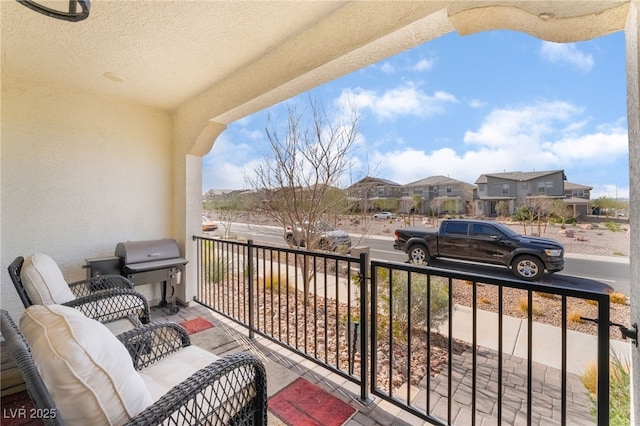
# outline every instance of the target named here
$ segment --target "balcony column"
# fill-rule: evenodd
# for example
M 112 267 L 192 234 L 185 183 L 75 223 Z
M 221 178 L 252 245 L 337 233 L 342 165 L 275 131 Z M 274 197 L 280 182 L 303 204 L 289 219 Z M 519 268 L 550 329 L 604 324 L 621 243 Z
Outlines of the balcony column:
M 191 138 L 191 143 L 177 144 L 181 152 L 175 154 L 174 197 L 174 237 L 184 251 L 183 255 L 189 262 L 186 266 L 181 285 L 177 287 L 176 294 L 179 301 L 188 305 L 192 301 L 196 291 L 197 265 L 198 261 L 196 247 L 192 237 L 202 234 L 202 157 L 209 152 L 218 136 L 226 129 L 226 125 L 219 123 L 209 122 L 205 128 L 201 130 L 195 139 Z
M 635 243 L 630 244 L 630 283 L 640 283 L 640 244 L 636 244 L 640 239 L 640 167 L 639 163 L 640 155 L 640 55 L 640 32 L 639 28 L 640 20 L 640 5 L 636 2 L 631 2 L 628 19 L 625 28 L 626 56 L 627 97 L 629 148 L 630 198 L 629 220 L 630 228 L 630 240 Z M 637 424 L 640 420 L 640 348 L 632 346 L 631 407 L 631 424 Z M 631 324 L 640 324 L 640 286 L 632 284 L 630 297 L 631 301 Z

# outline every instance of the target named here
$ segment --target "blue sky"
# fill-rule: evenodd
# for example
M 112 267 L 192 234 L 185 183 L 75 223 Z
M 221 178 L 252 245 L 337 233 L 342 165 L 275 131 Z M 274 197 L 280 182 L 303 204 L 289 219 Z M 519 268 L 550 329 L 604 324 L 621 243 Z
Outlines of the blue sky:
M 628 198 L 629 182 L 624 34 L 618 33 L 586 42 L 566 44 L 549 43 L 517 32 L 495 31 L 463 37 L 452 33 L 357 71 L 312 90 L 310 95 L 332 111 L 341 111 L 347 98 L 358 106 L 360 136 L 354 150 L 355 164 L 346 185 L 368 174 L 403 184 L 436 175 L 444 175 L 473 184 L 481 174 L 502 172 L 564 169 L 569 182 L 593 186 L 592 199 L 602 196 Z M 203 158 L 203 189 L 247 189 L 246 176 L 251 175 L 269 148 L 264 129 L 268 113 L 276 123 L 286 121 L 286 103 L 293 103 L 305 109 L 309 95 L 303 94 L 231 124 L 218 138 L 209 154 Z

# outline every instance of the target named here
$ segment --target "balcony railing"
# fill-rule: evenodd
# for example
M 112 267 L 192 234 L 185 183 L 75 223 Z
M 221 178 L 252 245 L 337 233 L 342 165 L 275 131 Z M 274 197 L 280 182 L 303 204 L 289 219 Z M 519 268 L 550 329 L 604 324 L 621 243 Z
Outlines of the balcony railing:
M 357 256 L 257 245 L 253 243 L 194 237 L 197 244 L 198 287 L 195 301 L 247 327 L 250 338 L 258 333 L 360 385 L 360 399 L 368 400 L 375 395 L 433 424 L 538 423 L 550 418 L 562 424 L 609 424 L 609 295 L 602 293 L 393 262 L 368 261 L 366 254 Z M 597 396 L 595 406 L 591 407 L 571 360 L 576 354 L 569 335 L 568 300 L 581 299 L 597 305 L 597 323 L 594 327 L 597 364 Z M 504 296 L 515 293 L 522 302 L 525 319 L 519 320 L 518 334 L 526 335 L 524 349 L 513 348 L 512 317 L 505 315 Z M 534 297 L 537 293 L 556 299 L 560 318 L 557 326 L 542 325 L 535 321 Z M 488 312 L 482 291 L 494 290 L 493 312 Z M 589 410 L 595 411 L 595 420 Z

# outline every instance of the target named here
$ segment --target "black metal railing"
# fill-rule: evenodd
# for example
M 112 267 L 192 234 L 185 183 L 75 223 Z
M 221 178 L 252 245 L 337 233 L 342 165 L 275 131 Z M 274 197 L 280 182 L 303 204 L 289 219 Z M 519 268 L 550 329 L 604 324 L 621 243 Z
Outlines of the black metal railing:
M 552 419 L 562 424 L 609 424 L 609 294 L 394 262 L 368 261 L 366 255 L 352 256 L 258 245 L 253 243 L 194 237 L 197 244 L 198 287 L 196 301 L 248 328 L 250 338 L 256 333 L 282 345 L 360 385 L 361 399 L 366 400 L 373 394 L 433 424 L 482 424 L 486 422 L 536 424 Z M 580 349 L 570 346 L 569 330 L 573 315 L 568 306 L 576 300 L 595 305 L 597 324 L 592 324 L 597 356 L 597 404 L 592 407 L 570 361 Z M 557 308 L 559 325 L 543 325 L 537 320 L 536 301 L 540 297 L 552 299 Z M 513 315 L 515 303 L 519 312 Z
M 366 265 L 365 258 L 325 252 L 316 252 L 258 245 L 250 241 L 244 242 L 198 237 L 193 238 L 197 241 L 198 273 L 197 295 L 195 301 L 249 328 L 250 339 L 256 333 L 286 347 L 356 383 L 365 383 L 358 353 L 365 353 L 359 345 L 365 344 L 360 338 L 360 307 L 365 308 L 366 304 L 360 304 L 361 272 Z

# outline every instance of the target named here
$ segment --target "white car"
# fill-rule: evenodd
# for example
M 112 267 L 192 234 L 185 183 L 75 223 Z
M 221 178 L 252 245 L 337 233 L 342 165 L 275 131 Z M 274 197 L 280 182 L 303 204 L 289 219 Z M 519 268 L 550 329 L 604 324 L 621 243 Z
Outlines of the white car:
M 350 248 L 352 244 L 350 236 L 347 232 L 338 229 L 325 222 L 319 221 L 312 224 L 306 222 L 292 226 L 287 226 L 285 229 L 284 238 L 290 246 L 294 246 L 298 245 L 301 247 L 306 247 L 305 235 L 314 240 L 314 244 L 319 250 L 336 251 L 342 251 Z
M 396 215 L 390 212 L 380 212 L 373 215 L 374 220 L 375 219 L 393 219 L 397 216 Z

